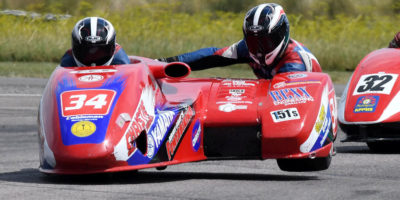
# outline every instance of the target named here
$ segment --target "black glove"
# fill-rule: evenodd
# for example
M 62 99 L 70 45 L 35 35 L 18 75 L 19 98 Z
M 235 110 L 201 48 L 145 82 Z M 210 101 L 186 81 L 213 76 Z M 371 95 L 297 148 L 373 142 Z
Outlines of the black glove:
M 171 62 L 178 62 L 179 61 L 177 56 L 173 56 L 175 57 L 170 57 L 165 58 L 163 57 L 155 59 L 157 60 L 157 61 L 170 63 Z

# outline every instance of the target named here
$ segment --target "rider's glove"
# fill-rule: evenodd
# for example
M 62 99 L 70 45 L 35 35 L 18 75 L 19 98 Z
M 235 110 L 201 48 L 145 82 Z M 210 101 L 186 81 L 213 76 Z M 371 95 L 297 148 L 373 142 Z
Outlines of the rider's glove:
M 400 32 L 398 32 L 393 39 L 389 44 L 389 48 L 400 48 Z
M 171 62 L 175 62 L 179 61 L 177 56 L 173 56 L 175 57 L 168 57 L 166 58 L 162 57 L 155 60 L 157 60 L 161 62 L 165 62 L 170 63 Z

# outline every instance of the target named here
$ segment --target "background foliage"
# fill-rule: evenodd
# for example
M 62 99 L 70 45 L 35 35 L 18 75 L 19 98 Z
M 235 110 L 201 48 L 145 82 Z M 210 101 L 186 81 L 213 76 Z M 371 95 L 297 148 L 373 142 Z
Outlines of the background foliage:
M 110 0 L 105 1 L 87 0 L 0 0 L 1 9 L 22 9 L 43 14 L 47 13 L 70 14 L 71 18 L 59 20 L 46 20 L 42 18 L 20 17 L 9 15 L 0 15 L 0 62 L 10 61 L 37 62 L 58 62 L 64 53 L 70 46 L 70 36 L 72 28 L 79 19 L 88 16 L 98 16 L 105 17 L 113 23 L 117 32 L 117 40 L 123 47 L 128 54 L 154 58 L 170 56 L 211 46 L 222 47 L 232 44 L 242 38 L 242 32 L 241 28 L 245 12 L 250 8 L 266 1 L 254 0 Z M 352 71 L 360 60 L 369 52 L 376 49 L 386 47 L 396 32 L 400 30 L 399 24 L 400 14 L 400 0 L 392 0 L 277 0 L 284 8 L 289 17 L 291 29 L 291 37 L 304 44 L 314 53 L 325 70 L 343 70 Z

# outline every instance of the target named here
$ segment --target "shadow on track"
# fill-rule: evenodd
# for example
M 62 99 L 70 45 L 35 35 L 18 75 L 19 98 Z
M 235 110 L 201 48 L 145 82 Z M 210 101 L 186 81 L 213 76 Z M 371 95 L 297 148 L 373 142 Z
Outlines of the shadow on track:
M 41 173 L 36 169 L 29 168 L 14 172 L 0 173 L 0 180 L 3 181 L 13 182 L 30 183 L 55 184 L 68 184 L 91 185 L 120 184 L 138 184 L 157 183 L 178 181 L 194 179 L 219 180 L 235 180 L 258 181 L 300 181 L 319 180 L 318 176 L 290 175 L 253 174 L 245 173 L 216 173 L 194 172 L 179 172 L 157 171 L 151 172 L 147 171 L 131 172 L 125 172 L 90 175 L 51 175 L 49 176 Z
M 367 146 L 356 146 L 350 145 L 348 146 L 340 146 L 336 147 L 336 152 L 340 154 L 342 153 L 346 153 L 365 154 L 400 154 L 400 150 L 398 147 L 395 149 L 393 149 L 389 148 L 385 150 L 377 151 L 372 150 Z
M 367 146 L 354 146 L 350 145 L 352 146 L 337 146 L 336 148 L 336 152 L 340 154 L 341 153 L 349 153 L 366 154 L 370 154 L 374 152 L 371 152 Z

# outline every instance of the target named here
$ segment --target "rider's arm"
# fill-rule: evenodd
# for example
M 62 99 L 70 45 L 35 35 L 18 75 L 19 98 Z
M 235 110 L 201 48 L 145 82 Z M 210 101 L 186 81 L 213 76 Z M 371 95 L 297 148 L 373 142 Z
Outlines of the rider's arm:
M 111 65 L 112 65 L 129 64 L 130 62 L 128 55 L 126 53 L 121 46 L 117 44 L 113 60 L 111 63 Z
M 77 65 L 74 59 L 73 60 L 72 51 L 71 49 L 66 52 L 65 53 L 61 59 L 60 66 L 65 67 L 73 67 L 77 66 Z
M 242 40 L 230 46 L 224 48 L 220 48 L 212 47 L 200 49 L 196 51 L 182 54 L 177 56 L 166 58 L 158 59 L 165 62 L 172 62 L 177 61 L 186 63 L 190 66 L 192 70 L 199 70 L 206 69 L 214 67 L 225 66 L 238 63 L 246 63 L 250 61 L 246 53 L 247 49 L 243 40 Z
M 278 65 L 276 68 L 277 72 L 277 73 L 290 72 L 299 71 L 316 72 L 320 72 L 322 71 L 319 63 L 316 57 L 312 54 L 310 50 L 308 49 L 303 45 L 294 40 L 292 40 L 288 46 L 288 50 L 286 54 L 282 60 Z

